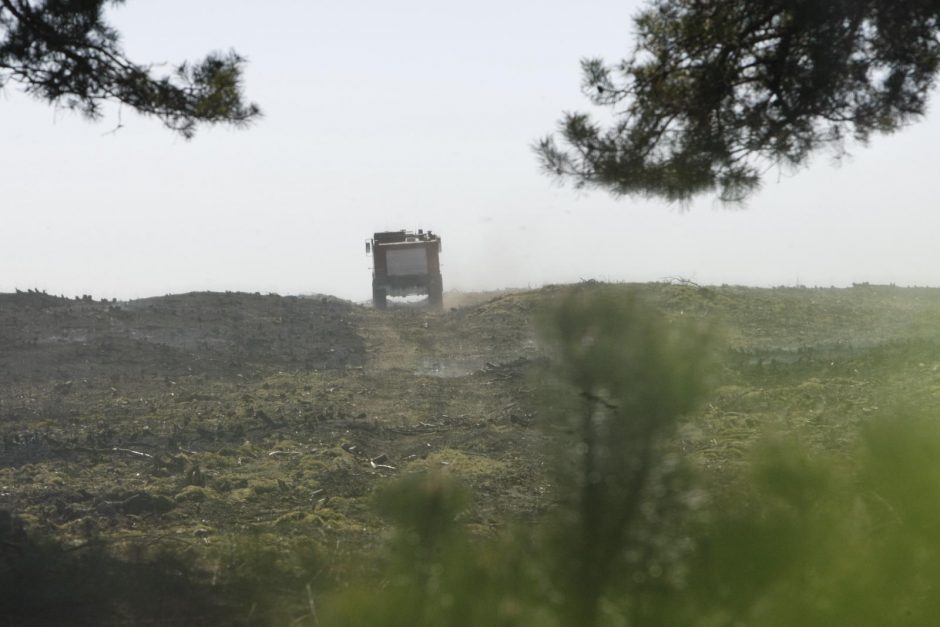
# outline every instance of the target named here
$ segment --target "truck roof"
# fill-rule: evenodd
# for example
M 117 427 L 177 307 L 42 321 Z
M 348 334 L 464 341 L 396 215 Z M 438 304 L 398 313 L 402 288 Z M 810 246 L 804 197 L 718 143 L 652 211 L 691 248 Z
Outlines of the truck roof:
M 411 241 L 415 242 L 430 241 L 434 241 L 440 238 L 430 231 L 426 231 L 419 229 L 417 233 L 413 231 L 406 230 L 379 232 L 374 233 L 373 239 L 376 244 L 386 244 L 407 242 Z

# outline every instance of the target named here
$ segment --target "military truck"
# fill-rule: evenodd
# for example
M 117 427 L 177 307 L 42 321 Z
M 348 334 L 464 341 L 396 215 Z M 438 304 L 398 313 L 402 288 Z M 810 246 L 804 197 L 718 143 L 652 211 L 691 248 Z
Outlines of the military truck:
M 387 299 L 391 296 L 398 297 L 419 294 L 427 294 L 427 303 L 430 308 L 441 309 L 443 302 L 443 287 L 439 257 L 441 250 L 441 238 L 432 232 L 419 229 L 417 232 L 403 230 L 397 231 L 376 232 L 371 240 L 366 241 L 366 254 L 371 252 L 373 259 L 373 303 L 376 308 L 383 309 L 387 307 Z

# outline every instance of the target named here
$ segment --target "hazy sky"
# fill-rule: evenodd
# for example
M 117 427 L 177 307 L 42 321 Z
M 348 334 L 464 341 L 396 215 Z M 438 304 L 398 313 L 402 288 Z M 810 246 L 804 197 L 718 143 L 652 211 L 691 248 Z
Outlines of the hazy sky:
M 852 150 L 853 156 L 836 167 L 826 154 L 797 174 L 773 173 L 744 209 L 728 210 L 706 197 L 686 208 L 559 186 L 541 174 L 530 145 L 555 127 L 562 111 L 589 108 L 579 89 L 579 59 L 588 55 L 619 59 L 633 47 L 632 17 L 640 2 L 357 2 L 132 0 L 110 14 L 134 60 L 174 63 L 231 47 L 248 58 L 246 90 L 266 116 L 248 131 L 204 128 L 188 143 L 153 120 L 130 113 L 113 109 L 97 124 L 27 97 L 11 82 L 0 97 L 0 292 L 35 287 L 57 294 L 128 298 L 198 290 L 235 290 L 289 293 L 323 292 L 359 301 L 370 297 L 371 269 L 362 243 L 376 230 L 429 228 L 442 235 L 445 290 L 521 287 L 588 279 L 642 281 L 684 276 L 700 283 L 842 285 L 858 282 L 940 285 L 940 180 L 933 157 L 940 142 L 940 116 L 934 115 L 901 133 Z

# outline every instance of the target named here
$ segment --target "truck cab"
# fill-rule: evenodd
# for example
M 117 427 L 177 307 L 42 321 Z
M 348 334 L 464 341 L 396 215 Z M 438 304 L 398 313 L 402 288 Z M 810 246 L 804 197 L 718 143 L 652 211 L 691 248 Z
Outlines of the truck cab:
M 426 293 L 428 306 L 435 309 L 443 308 L 443 286 L 440 266 L 441 238 L 432 232 L 420 229 L 416 232 L 403 230 L 397 231 L 376 232 L 371 240 L 366 241 L 366 252 L 373 255 L 373 304 L 378 309 L 386 309 L 388 296 L 398 297 Z

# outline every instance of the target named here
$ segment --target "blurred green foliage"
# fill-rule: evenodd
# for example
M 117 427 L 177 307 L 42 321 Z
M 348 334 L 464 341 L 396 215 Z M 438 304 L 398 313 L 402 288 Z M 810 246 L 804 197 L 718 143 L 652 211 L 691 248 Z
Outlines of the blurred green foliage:
M 464 491 L 444 476 L 412 477 L 385 494 L 383 509 L 401 508 L 389 559 L 376 580 L 331 599 L 331 625 L 691 625 L 705 627 L 732 625 L 933 625 L 938 612 L 940 525 L 940 429 L 924 406 L 898 407 L 868 425 L 854 451 L 824 454 L 796 439 L 769 437 L 752 451 L 743 477 L 730 490 L 714 491 L 682 461 L 672 445 L 673 430 L 705 394 L 716 365 L 710 331 L 660 315 L 633 298 L 602 294 L 571 296 L 544 321 L 556 359 L 550 378 L 544 379 L 549 419 L 545 425 L 557 436 L 557 506 L 538 526 L 513 527 L 497 538 L 472 538 L 459 527 L 459 508 L 447 505 L 464 502 Z M 444 519 L 455 524 L 444 533 L 415 533 L 417 528 L 442 529 Z
M 677 555 L 669 547 L 682 545 L 681 531 L 671 524 L 686 507 L 687 486 L 685 466 L 665 447 L 682 417 L 696 407 L 708 385 L 709 375 L 714 369 L 710 332 L 685 319 L 667 319 L 643 303 L 634 292 L 599 291 L 570 293 L 543 321 L 544 335 L 555 348 L 554 378 L 548 378 L 546 387 L 566 396 L 553 402 L 547 426 L 569 437 L 558 437 L 557 481 L 560 506 L 550 522 L 552 542 L 547 551 L 556 557 L 553 573 L 561 594 L 565 624 L 594 625 L 611 589 L 623 593 L 648 586 L 646 574 L 652 570 L 658 579 Z

